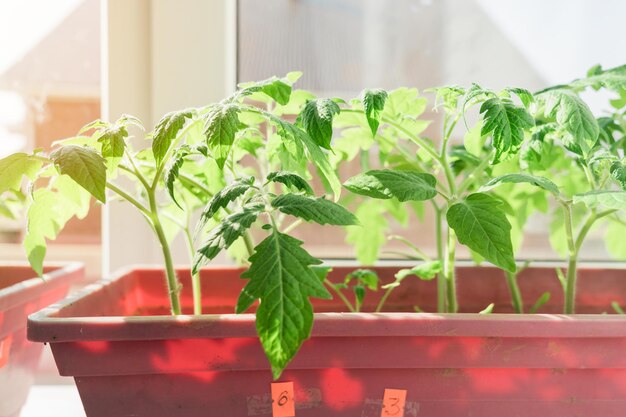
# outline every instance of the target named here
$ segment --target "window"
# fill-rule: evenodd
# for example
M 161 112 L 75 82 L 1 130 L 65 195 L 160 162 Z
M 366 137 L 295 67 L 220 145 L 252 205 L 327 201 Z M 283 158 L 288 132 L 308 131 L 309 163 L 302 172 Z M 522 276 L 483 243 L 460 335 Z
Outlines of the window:
M 420 89 L 454 83 L 467 87 L 473 82 L 495 89 L 511 86 L 523 87 L 532 91 L 583 76 L 590 67 L 599 63 L 608 68 L 622 64 L 623 54 L 615 53 L 615 40 L 621 38 L 621 21 L 626 9 L 626 4 L 617 0 L 607 0 L 601 8 L 593 1 L 556 0 L 548 2 L 540 0 L 399 0 L 389 1 L 367 0 L 239 0 L 238 35 L 238 81 L 259 80 L 298 69 L 304 74 L 297 86 L 323 96 L 355 97 L 364 88 L 379 87 L 387 89 L 408 85 Z M 547 240 L 549 219 L 536 216 L 531 223 L 521 256 L 535 259 L 556 258 Z M 342 243 L 342 236 L 320 236 L 318 254 L 350 256 L 352 251 Z M 431 222 L 426 221 L 403 231 L 407 237 L 415 238 L 422 247 L 433 248 Z M 590 237 L 586 253 L 590 258 L 607 258 L 600 233 Z M 437 141 L 440 128 L 437 124 L 437 115 L 430 112 L 423 116 L 436 122 L 424 133 Z M 595 113 L 600 113 L 607 101 L 606 96 L 588 97 Z M 460 140 L 464 132 L 463 128 L 456 130 L 456 140 Z M 601 25 L 588 23 L 602 21 Z
M 37 148 L 49 149 L 53 141 L 75 135 L 84 124 L 100 117 L 100 2 L 96 0 L 63 0 L 52 2 L 41 0 L 27 0 L 18 2 L 3 2 L 0 6 L 0 111 L 0 157 L 19 151 L 31 151 Z M 94 206 L 84 221 L 71 220 L 56 241 L 50 243 L 48 260 L 77 258 L 86 263 L 89 275 L 94 278 L 100 273 L 100 262 L 101 215 L 99 206 Z M 25 259 L 21 245 L 25 219 L 20 217 L 14 221 L 3 220 L 0 224 L 0 239 L 5 259 Z M 76 245 L 80 245 L 81 251 L 75 251 Z

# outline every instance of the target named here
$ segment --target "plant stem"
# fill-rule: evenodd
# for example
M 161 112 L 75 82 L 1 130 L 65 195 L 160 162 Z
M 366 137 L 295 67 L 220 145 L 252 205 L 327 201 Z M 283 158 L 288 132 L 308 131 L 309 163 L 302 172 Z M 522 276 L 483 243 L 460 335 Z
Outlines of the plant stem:
M 575 310 L 575 299 L 577 267 L 577 253 L 573 234 L 572 219 L 571 206 L 568 202 L 563 204 L 564 212 L 565 230 L 567 239 L 568 253 L 568 266 L 565 284 L 565 299 L 564 314 L 573 314 Z
M 518 285 L 517 278 L 517 272 L 513 273 L 509 271 L 504 271 L 509 289 L 511 294 L 512 303 L 514 310 L 517 314 L 523 314 L 523 302 L 520 290 Z
M 199 271 L 194 274 L 193 272 L 191 276 L 193 298 L 193 302 L 194 314 L 198 315 L 202 314 L 202 291 L 200 277 L 200 273 Z M 192 235 L 189 229 L 188 224 L 183 230 L 187 244 L 190 255 L 190 259 L 192 263 L 195 255 L 195 249 Z
M 453 229 L 448 228 L 448 237 L 446 249 L 446 255 L 444 268 L 447 290 L 447 296 L 448 312 L 456 313 L 458 309 L 457 301 L 456 288 L 455 265 L 455 259 L 456 237 Z
M 377 313 L 381 311 L 388 298 L 395 287 L 396 286 L 392 286 L 392 287 L 387 288 L 385 292 L 376 307 L 375 312 Z
M 334 284 L 327 279 L 324 279 L 324 284 L 337 294 L 337 295 L 343 302 L 349 310 L 351 312 L 356 312 L 355 308 L 354 308 L 350 302 L 340 290 L 334 286 Z
M 401 236 L 397 235 L 392 235 L 388 237 L 388 240 L 395 240 L 399 241 L 403 243 L 413 250 L 417 255 L 418 258 L 426 262 L 432 261 L 431 260 L 431 258 L 426 254 L 422 251 L 415 245 L 407 239 Z
M 166 278 L 172 314 L 177 315 L 181 314 L 180 299 L 180 292 L 181 288 L 174 268 L 172 256 L 167 239 L 164 232 L 159 216 L 158 209 L 156 202 L 155 193 L 150 189 L 147 190 L 149 200 L 151 216 L 153 227 L 162 249 L 166 270 Z
M 433 206 L 435 211 L 436 241 L 437 259 L 442 260 L 443 258 L 443 249 L 442 210 L 433 201 Z M 446 293 L 447 289 L 446 278 L 444 272 L 439 272 L 437 275 L 437 311 L 441 313 L 446 312 Z

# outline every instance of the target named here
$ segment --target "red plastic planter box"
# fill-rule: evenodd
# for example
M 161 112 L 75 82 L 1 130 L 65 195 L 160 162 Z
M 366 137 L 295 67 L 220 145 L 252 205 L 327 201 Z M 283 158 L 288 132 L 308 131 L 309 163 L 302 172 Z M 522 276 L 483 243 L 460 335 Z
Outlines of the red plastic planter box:
M 431 310 L 436 283 L 409 279 L 393 295 L 388 306 L 399 313 L 317 313 L 312 335 L 280 380 L 294 382 L 297 417 L 380 417 L 384 389 L 407 389 L 405 416 L 486 417 L 569 416 L 624 417 L 626 406 L 626 318 L 616 315 L 415 314 L 410 312 L 415 304 Z M 269 366 L 255 334 L 253 314 L 231 315 L 238 294 L 244 282 L 239 279 L 241 269 L 215 268 L 203 270 L 203 299 L 209 313 L 202 316 L 169 317 L 162 269 L 131 269 L 110 280 L 89 287 L 79 294 L 29 317 L 29 339 L 50 343 L 61 375 L 74 376 L 88 417 L 134 416 L 139 417 L 270 416 L 272 411 Z M 494 268 L 460 267 L 458 273 L 460 305 L 480 309 L 494 301 L 498 311 L 508 311 L 510 302 L 502 272 Z M 580 311 L 601 313 L 613 301 L 623 303 L 626 292 L 626 274 L 618 269 L 582 269 L 580 276 Z M 544 290 L 551 290 L 557 303 L 546 306 L 545 311 L 555 311 L 559 302 L 559 284 L 552 267 L 528 269 L 519 279 L 521 289 L 531 305 Z M 191 300 L 188 270 L 179 271 L 184 285 L 183 303 L 189 312 Z M 317 302 L 316 311 L 341 311 L 337 301 Z M 377 269 L 383 280 L 391 280 L 398 267 L 382 267 Z M 352 267 L 336 267 L 329 278 L 339 282 Z M 366 297 L 366 309 L 375 305 L 379 295 Z
M 37 277 L 35 272 L 26 264 L 0 264 L 0 417 L 17 417 L 27 397 L 41 354 L 43 346 L 38 343 L 32 343 L 26 340 L 26 327 L 28 315 L 66 296 L 70 285 L 83 278 L 84 272 L 82 265 L 78 264 L 51 265 L 45 268 L 44 277 Z

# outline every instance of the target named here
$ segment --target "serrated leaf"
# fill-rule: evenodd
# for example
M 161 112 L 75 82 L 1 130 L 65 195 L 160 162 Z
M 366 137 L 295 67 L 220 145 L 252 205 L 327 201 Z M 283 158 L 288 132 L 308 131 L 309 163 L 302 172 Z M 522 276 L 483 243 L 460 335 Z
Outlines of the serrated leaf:
M 246 232 L 257 219 L 258 215 L 264 210 L 264 205 L 259 203 L 253 203 L 245 206 L 239 211 L 224 218 L 209 234 L 197 251 L 194 261 L 193 271 L 196 272 L 219 254 L 221 250 L 229 248 L 235 241 L 246 233 Z
M 368 288 L 373 291 L 377 291 L 379 281 L 379 277 L 375 270 L 368 269 L 358 269 L 349 273 L 344 280 L 344 284 L 349 284 L 353 279 L 364 285 Z
M 615 161 L 610 168 L 610 173 L 613 179 L 619 183 L 623 190 L 626 190 L 626 164 L 620 161 Z
M 185 157 L 189 155 L 189 151 L 185 148 L 180 148 L 182 149 L 177 150 L 167 167 L 165 171 L 165 181 L 166 187 L 170 196 L 172 200 L 178 207 L 182 209 L 182 208 L 176 199 L 174 187 L 175 182 L 179 174 L 181 168 L 184 163 Z
M 32 194 L 32 201 L 27 212 L 28 224 L 23 244 L 29 261 L 34 270 L 41 275 L 43 271 L 43 264 L 47 247 L 46 241 L 55 239 L 68 221 L 73 217 L 81 219 L 85 217 L 89 209 L 90 194 L 69 177 L 63 175 L 53 179 L 49 188 L 37 188 Z
M 488 261 L 497 266 L 512 272 L 516 271 L 510 234 L 511 226 L 504 212 L 500 209 L 501 201 L 485 193 L 474 193 L 449 208 L 446 216 L 448 224 L 455 232 L 460 243 L 465 245 L 482 256 Z
M 125 126 L 112 126 L 112 127 L 103 129 L 100 133 L 97 141 L 102 144 L 101 152 L 103 157 L 108 158 L 123 158 L 125 147 L 125 138 L 129 137 Z
M 309 337 L 313 322 L 313 310 L 309 298 L 313 297 L 331 299 L 330 295 L 310 266 L 321 264 L 321 261 L 311 256 L 301 246 L 303 242 L 274 230 L 271 234 L 258 245 L 250 259 L 251 267 L 241 277 L 250 280 L 243 290 L 237 305 L 237 313 L 244 312 L 256 298 L 261 301 L 256 313 L 256 325 L 259 338 L 271 365 L 274 378 L 278 378 L 284 369 L 298 351 L 304 340 Z
M 207 140 L 207 144 L 220 168 L 223 169 L 232 147 L 236 133 L 241 127 L 238 117 L 239 110 L 238 106 L 231 104 L 227 104 L 214 107 L 207 115 L 204 127 L 204 134 Z
M 527 183 L 545 190 L 556 196 L 559 196 L 559 190 L 557 185 L 547 178 L 539 176 L 535 176 L 527 174 L 506 174 L 492 179 L 488 183 L 481 187 L 481 191 L 486 191 L 505 183 Z
M 361 94 L 361 98 L 367 121 L 373 136 L 375 136 L 381 121 L 381 117 L 388 95 L 387 91 L 380 89 L 365 89 Z
M 157 166 L 161 164 L 170 147 L 172 142 L 176 137 L 178 133 L 184 126 L 187 119 L 191 119 L 193 115 L 192 111 L 188 110 L 169 112 L 162 117 L 155 127 L 152 145 L 152 150 Z
M 595 144 L 599 135 L 599 127 L 596 119 L 586 103 L 574 93 L 568 90 L 560 89 L 555 89 L 540 94 L 536 97 L 544 106 L 544 111 L 547 116 L 554 118 L 559 125 L 571 135 L 571 139 L 581 150 L 584 155 L 588 154 Z
M 387 219 L 384 217 L 385 207 L 378 202 L 373 200 L 367 200 L 357 208 L 355 214 L 361 226 L 348 228 L 346 237 L 346 241 L 355 246 L 355 253 L 358 260 L 362 265 L 373 265 L 377 259 L 381 248 L 386 242 L 386 234 L 388 226 Z
M 254 177 L 239 178 L 225 187 L 213 196 L 201 214 L 201 218 L 206 220 L 212 218 L 217 213 L 220 208 L 225 208 L 230 203 L 250 189 L 254 183 Z
M 296 72 L 287 74 L 285 81 L 277 78 L 276 76 L 263 81 L 243 84 L 239 86 L 243 88 L 240 93 L 243 96 L 247 96 L 255 93 L 260 92 L 271 98 L 281 105 L 286 105 L 289 101 L 292 90 L 292 84 L 300 77 L 295 77 Z
M 38 171 L 40 170 L 44 163 L 33 156 L 23 153 L 16 153 L 0 159 L 0 194 L 1 194 L 9 190 L 19 191 L 21 188 L 22 179 L 25 175 L 29 180 L 34 180 Z
M 530 104 L 534 101 L 534 98 L 532 94 L 528 90 L 521 88 L 506 88 L 506 91 L 510 93 L 515 94 L 520 100 L 524 106 L 524 107 L 529 108 Z
M 400 201 L 422 201 L 431 199 L 436 196 L 436 178 L 430 174 L 420 172 L 393 170 L 386 169 L 384 170 L 371 170 L 348 179 L 344 184 L 345 188 L 357 194 L 363 195 L 375 198 L 384 199 L 395 197 Z
M 277 133 L 282 137 L 294 140 L 303 145 L 306 149 L 308 154 L 308 158 L 319 170 L 322 176 L 328 183 L 337 201 L 341 193 L 341 184 L 336 172 L 331 165 L 326 155 L 321 149 L 309 136 L 306 132 L 296 126 L 273 116 L 270 120 L 277 125 Z
M 428 261 L 415 266 L 409 269 L 403 269 L 399 271 L 395 275 L 397 282 L 401 281 L 409 276 L 416 276 L 423 280 L 431 280 L 435 278 L 442 270 L 442 266 L 440 261 Z
M 626 65 L 623 65 L 606 70 L 603 70 L 599 65 L 591 69 L 586 78 L 573 81 L 570 85 L 576 88 L 583 88 L 591 86 L 595 89 L 598 89 L 602 87 L 619 92 L 622 90 L 626 89 Z
M 354 215 L 340 205 L 324 198 L 315 198 L 297 194 L 282 194 L 271 201 L 271 206 L 286 214 L 292 215 L 307 221 L 313 221 L 322 225 L 328 224 L 335 225 L 354 225 L 359 223 Z
M 626 210 L 626 191 L 592 191 L 587 193 L 574 195 L 573 200 L 574 204 L 581 202 L 590 208 L 602 207 L 607 209 Z
M 493 139 L 492 147 L 496 150 L 492 163 L 496 164 L 505 156 L 515 154 L 519 150 L 524 139 L 524 131 L 534 126 L 534 120 L 524 107 L 518 107 L 512 101 L 498 97 L 494 97 L 483 102 L 480 108 L 480 112 L 483 116 L 483 125 L 481 131 L 481 135 L 491 135 Z
M 288 187 L 292 187 L 309 195 L 313 194 L 313 190 L 305 179 L 298 175 L 290 172 L 284 171 L 276 171 L 271 173 L 267 176 L 267 180 L 278 183 L 282 183 Z
M 340 109 L 338 105 L 330 99 L 321 98 L 307 102 L 302 111 L 299 117 L 301 123 L 305 130 L 314 142 L 319 146 L 326 149 L 331 149 L 330 143 L 331 141 L 333 130 L 332 122 L 335 115 L 340 113 Z
M 89 148 L 72 145 L 68 145 L 60 148 L 53 152 L 50 156 L 60 173 L 68 175 L 78 184 L 94 196 L 98 200 L 104 203 L 106 200 L 105 192 L 106 184 L 106 169 L 105 160 L 96 152 Z

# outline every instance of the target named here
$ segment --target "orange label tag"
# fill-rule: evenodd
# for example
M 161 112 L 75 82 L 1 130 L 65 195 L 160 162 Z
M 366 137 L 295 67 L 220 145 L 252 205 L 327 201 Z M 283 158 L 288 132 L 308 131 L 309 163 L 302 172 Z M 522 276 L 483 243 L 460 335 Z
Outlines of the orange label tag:
M 295 417 L 295 403 L 293 382 L 282 382 L 278 383 L 272 383 L 271 385 L 272 407 L 273 417 Z
M 9 357 L 9 353 L 12 341 L 12 336 L 14 335 L 9 335 L 4 339 L 0 341 L 0 368 L 4 367 L 8 361 Z
M 389 389 L 385 389 L 381 414 L 381 417 L 403 417 L 406 400 L 407 390 Z

